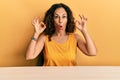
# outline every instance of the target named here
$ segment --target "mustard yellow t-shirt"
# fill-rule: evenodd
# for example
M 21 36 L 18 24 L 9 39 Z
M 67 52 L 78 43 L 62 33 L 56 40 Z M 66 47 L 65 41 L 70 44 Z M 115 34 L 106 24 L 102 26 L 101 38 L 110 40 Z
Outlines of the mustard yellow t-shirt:
M 75 58 L 77 49 L 76 45 L 76 41 L 73 33 L 72 33 L 70 34 L 69 35 L 67 41 L 63 43 L 57 43 L 57 42 L 53 40 L 49 41 L 48 38 L 48 36 L 46 36 L 45 46 L 44 53 L 44 62 L 43 66 L 73 66 L 77 63 L 75 63 Z

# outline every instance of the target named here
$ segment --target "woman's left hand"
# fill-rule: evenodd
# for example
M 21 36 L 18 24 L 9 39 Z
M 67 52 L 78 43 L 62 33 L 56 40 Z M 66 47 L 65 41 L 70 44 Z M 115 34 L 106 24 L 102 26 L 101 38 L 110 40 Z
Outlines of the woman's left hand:
M 82 16 L 80 15 L 79 14 L 80 20 L 76 20 L 75 24 L 77 28 L 81 31 L 85 30 L 86 28 L 87 20 L 86 16 L 85 18 L 83 14 Z

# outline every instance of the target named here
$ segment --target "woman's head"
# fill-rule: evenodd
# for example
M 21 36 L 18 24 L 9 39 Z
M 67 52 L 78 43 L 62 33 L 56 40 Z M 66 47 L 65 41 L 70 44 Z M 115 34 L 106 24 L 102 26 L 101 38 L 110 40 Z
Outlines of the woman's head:
M 68 6 L 62 3 L 58 3 L 60 4 L 53 4 L 50 8 L 50 10 L 49 8 L 45 15 L 43 22 L 46 24 L 46 28 L 44 32 L 46 32 L 44 33 L 50 36 L 51 36 L 55 33 L 56 27 L 62 27 L 60 26 L 64 27 L 65 25 L 65 31 L 66 33 L 70 33 L 74 32 L 75 28 L 74 18 L 71 10 Z M 66 26 L 65 24 L 66 21 Z M 60 11 L 60 15 L 59 13 Z
M 62 8 L 57 8 L 54 13 L 54 19 L 53 17 L 54 22 L 54 26 L 56 30 L 56 32 L 59 32 L 64 31 L 64 33 L 67 25 L 67 13 L 64 8 L 60 7 Z

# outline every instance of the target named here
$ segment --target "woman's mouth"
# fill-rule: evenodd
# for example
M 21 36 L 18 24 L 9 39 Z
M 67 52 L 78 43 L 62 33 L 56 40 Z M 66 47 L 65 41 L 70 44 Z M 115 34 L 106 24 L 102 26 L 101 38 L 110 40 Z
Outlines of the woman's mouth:
M 63 26 L 62 25 L 58 25 L 57 27 L 59 30 L 63 30 Z
M 58 26 L 61 27 L 63 26 Z

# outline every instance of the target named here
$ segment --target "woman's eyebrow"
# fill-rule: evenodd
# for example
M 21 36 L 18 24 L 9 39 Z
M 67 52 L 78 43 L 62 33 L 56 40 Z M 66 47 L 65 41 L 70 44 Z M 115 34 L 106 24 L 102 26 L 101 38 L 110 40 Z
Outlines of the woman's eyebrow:
M 68 15 L 65 13 L 61 14 L 64 15 Z M 57 13 L 55 13 L 55 15 L 60 15 Z
M 67 15 L 65 12 L 63 15 Z

